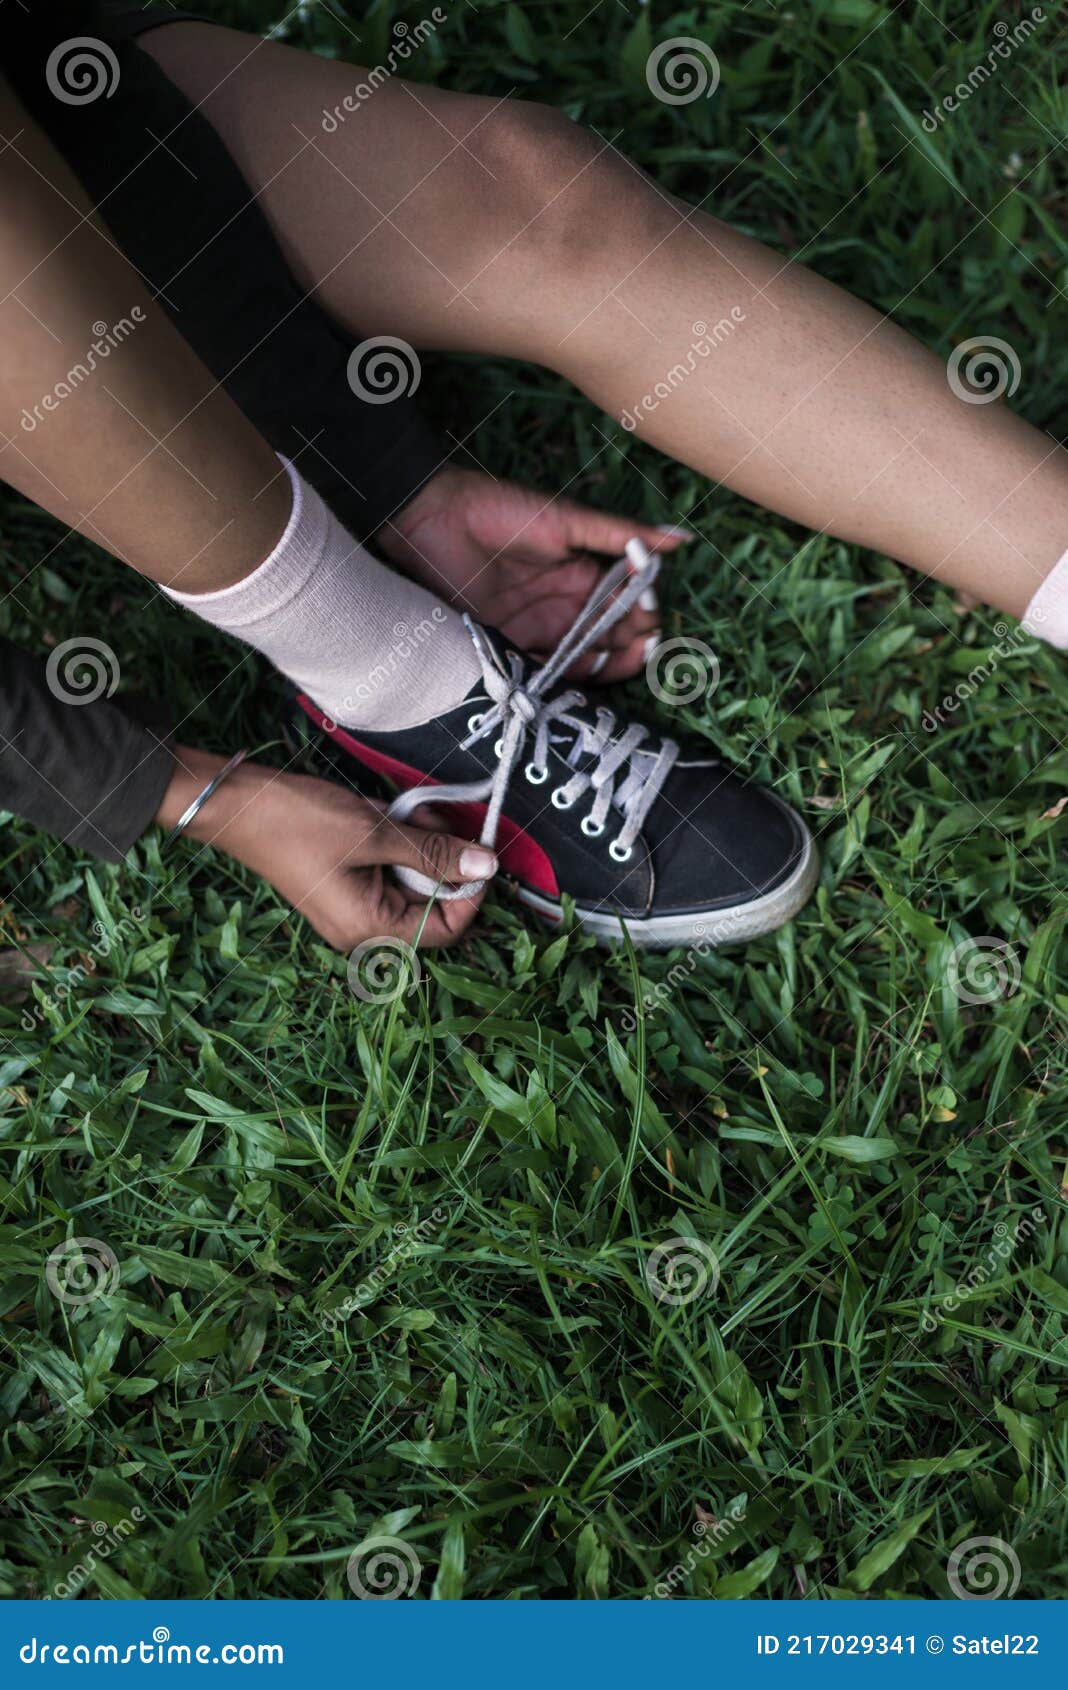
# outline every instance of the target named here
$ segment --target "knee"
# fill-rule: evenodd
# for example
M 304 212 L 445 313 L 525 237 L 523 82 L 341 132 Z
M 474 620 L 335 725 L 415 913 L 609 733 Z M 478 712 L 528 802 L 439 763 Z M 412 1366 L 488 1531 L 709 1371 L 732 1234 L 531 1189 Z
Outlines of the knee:
M 552 107 L 528 101 L 510 100 L 503 102 L 477 132 L 486 162 L 531 216 L 543 215 L 553 202 L 570 202 L 571 190 L 594 165 L 601 145 L 600 139 Z
M 511 255 L 539 272 L 565 270 L 572 280 L 591 270 L 619 275 L 619 263 L 626 251 L 642 252 L 648 249 L 640 244 L 655 217 L 657 201 L 665 209 L 669 202 L 657 195 L 644 175 L 601 138 L 551 107 L 519 100 L 503 102 L 468 141 L 488 173 L 484 186 L 494 194 L 502 192 L 507 208 L 503 221 Z

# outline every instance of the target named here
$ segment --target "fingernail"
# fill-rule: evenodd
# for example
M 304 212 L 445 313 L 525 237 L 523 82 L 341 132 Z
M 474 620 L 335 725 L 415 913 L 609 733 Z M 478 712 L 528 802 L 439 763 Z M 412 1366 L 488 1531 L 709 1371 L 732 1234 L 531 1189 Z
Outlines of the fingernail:
M 647 638 L 643 647 L 642 658 L 643 663 L 647 663 L 655 652 L 660 642 L 662 635 L 662 630 L 658 630 Z
M 628 541 L 625 547 L 625 554 L 629 562 L 632 572 L 639 573 L 650 563 L 649 552 L 641 541 L 636 537 Z
M 688 540 L 696 538 L 694 531 L 681 524 L 662 524 L 657 526 L 657 531 L 669 538 L 677 538 Z
M 589 674 L 591 677 L 597 675 L 604 667 L 608 660 L 610 654 L 608 650 L 604 650 L 595 657 L 590 667 Z
M 487 850 L 476 847 L 468 847 L 462 852 L 459 862 L 459 867 L 462 878 L 472 880 L 487 878 L 497 872 L 498 862 L 496 856 Z
M 641 594 L 638 601 L 639 608 L 648 612 L 655 612 L 659 607 L 658 596 L 654 588 L 648 587 Z

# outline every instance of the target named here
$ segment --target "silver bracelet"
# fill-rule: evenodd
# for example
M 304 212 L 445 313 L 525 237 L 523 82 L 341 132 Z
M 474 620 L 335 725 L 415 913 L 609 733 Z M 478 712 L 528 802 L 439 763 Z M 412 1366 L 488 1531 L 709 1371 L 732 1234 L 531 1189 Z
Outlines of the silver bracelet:
M 239 766 L 249 755 L 249 750 L 245 748 L 236 753 L 217 773 L 193 800 L 166 836 L 163 846 L 168 847 L 185 831 L 219 787 Z

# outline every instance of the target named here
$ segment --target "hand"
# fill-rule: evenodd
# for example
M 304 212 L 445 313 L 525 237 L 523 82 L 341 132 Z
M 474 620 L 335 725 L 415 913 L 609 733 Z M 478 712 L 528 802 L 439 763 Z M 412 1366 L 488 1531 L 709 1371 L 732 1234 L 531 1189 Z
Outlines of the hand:
M 427 901 L 406 892 L 388 871 L 392 863 L 411 867 L 437 881 L 459 883 L 484 879 L 497 871 L 496 857 L 478 845 L 423 826 L 394 824 L 386 818 L 383 806 L 357 796 L 333 782 L 243 763 L 211 797 L 186 831 L 188 836 L 222 848 L 267 880 L 333 947 L 346 952 L 365 939 L 394 936 L 410 944 L 433 946 L 451 943 L 467 929 L 475 915 L 482 896 L 432 903 L 424 923 Z M 225 760 L 187 747 L 177 747 L 173 777 L 156 819 L 163 827 L 172 827 L 191 801 L 215 775 Z M 428 806 L 415 815 L 432 817 Z
M 568 629 L 604 571 L 604 563 L 591 554 L 599 553 L 614 561 L 623 554 L 626 542 L 637 535 L 651 551 L 672 552 L 689 537 L 685 530 L 642 525 L 623 517 L 606 515 L 565 499 L 549 499 L 532 490 L 476 472 L 449 466 L 438 473 L 376 537 L 384 552 L 428 588 L 485 623 L 502 630 L 517 646 L 536 655 L 547 654 Z M 649 641 L 660 636 L 660 611 L 652 589 L 607 635 L 607 647 L 586 654 L 570 673 L 606 681 L 631 676 L 642 668 Z

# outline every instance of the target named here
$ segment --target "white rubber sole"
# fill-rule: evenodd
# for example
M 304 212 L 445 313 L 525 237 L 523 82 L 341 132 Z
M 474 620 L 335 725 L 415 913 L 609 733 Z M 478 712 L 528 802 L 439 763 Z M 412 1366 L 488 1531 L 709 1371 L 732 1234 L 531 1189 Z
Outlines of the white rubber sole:
M 789 878 L 770 893 L 737 906 L 717 910 L 643 919 L 623 918 L 611 912 L 575 905 L 575 919 L 605 946 L 622 943 L 624 926 L 635 948 L 662 949 L 699 944 L 711 949 L 744 943 L 775 931 L 803 909 L 815 889 L 819 873 L 819 860 L 816 846 L 806 829 L 804 848 L 798 865 Z M 562 917 L 560 903 L 521 887 L 517 890 L 520 900 L 544 919 L 556 922 Z

